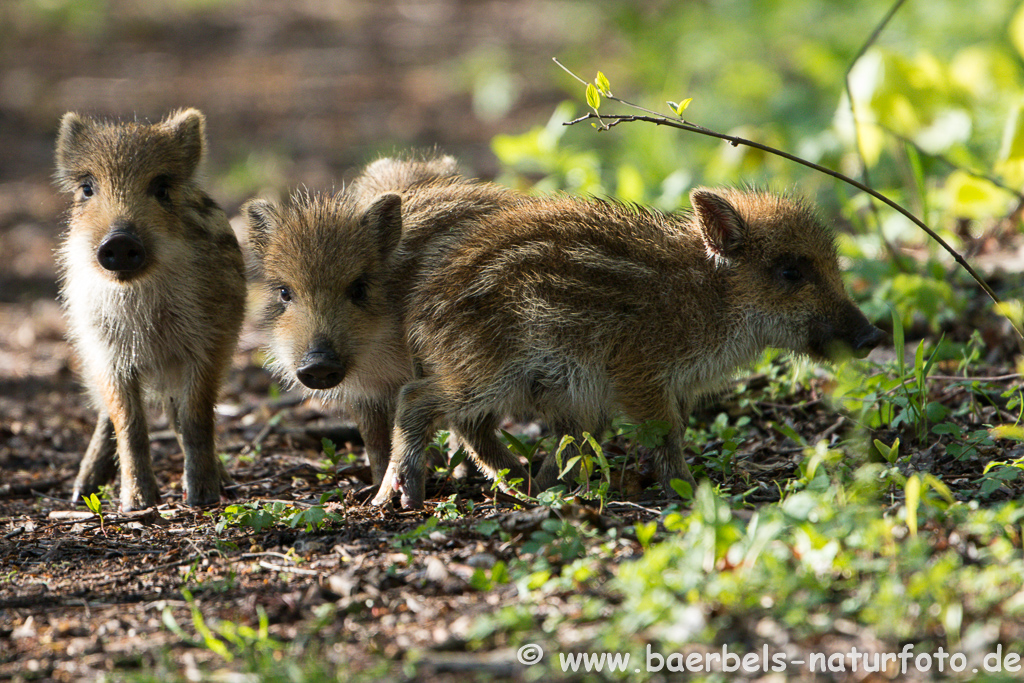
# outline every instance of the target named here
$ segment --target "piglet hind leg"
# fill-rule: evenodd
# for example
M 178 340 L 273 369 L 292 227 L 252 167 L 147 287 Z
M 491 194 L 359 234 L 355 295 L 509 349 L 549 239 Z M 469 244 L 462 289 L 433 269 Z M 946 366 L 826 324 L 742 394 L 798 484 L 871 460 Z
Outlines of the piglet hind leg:
M 520 461 L 518 456 L 512 453 L 496 436 L 497 422 L 491 415 L 483 419 L 471 422 L 454 420 L 449 425 L 452 431 L 467 448 L 470 455 L 484 473 L 493 480 L 497 481 L 502 471 L 507 470 L 502 487 L 506 492 L 513 493 L 518 492 L 509 485 L 517 481 L 518 491 L 535 497 L 540 489 Z
M 399 394 L 396 410 L 392 446 L 392 457 L 382 480 L 380 488 L 371 504 L 378 506 L 387 505 L 396 491 L 400 496 L 402 506 L 409 509 L 422 508 L 425 497 L 426 453 L 427 444 L 443 413 L 440 408 L 434 381 L 430 377 L 410 382 L 403 387 Z
M 673 499 L 677 494 L 671 485 L 672 480 L 677 479 L 687 482 L 695 493 L 697 486 L 685 460 L 683 445 L 688 412 L 687 402 L 683 400 L 673 399 L 668 395 L 667 388 L 652 384 L 623 383 L 620 387 L 620 396 L 623 400 L 626 414 L 638 422 L 658 421 L 666 424 L 668 428 L 662 438 L 662 442 L 652 450 L 652 458 L 655 472 L 666 496 Z
M 105 410 L 99 412 L 97 424 L 79 469 L 75 482 L 72 497 L 72 504 L 78 504 L 84 497 L 98 492 L 101 486 L 112 481 L 117 473 L 117 442 L 113 423 Z
M 168 409 L 171 420 L 184 456 L 183 486 L 186 505 L 193 507 L 203 506 L 219 502 L 222 488 L 232 483 L 232 479 L 216 455 L 215 444 L 215 407 L 216 383 L 198 383 L 191 386 L 181 401 L 168 401 Z
M 684 428 L 678 423 L 673 425 L 665 436 L 662 445 L 653 450 L 653 461 L 656 473 L 666 496 L 673 498 L 679 497 L 671 485 L 672 480 L 677 479 L 687 482 L 691 488 L 691 492 L 696 492 L 697 484 L 690 471 L 685 459 L 683 444 Z

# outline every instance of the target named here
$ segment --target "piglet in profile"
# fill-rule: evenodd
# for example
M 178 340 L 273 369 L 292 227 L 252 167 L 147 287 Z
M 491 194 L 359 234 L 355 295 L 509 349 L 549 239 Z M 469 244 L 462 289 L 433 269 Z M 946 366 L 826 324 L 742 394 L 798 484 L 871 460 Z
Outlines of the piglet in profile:
M 556 433 L 597 432 L 618 412 L 638 422 L 657 420 L 670 425 L 662 445 L 653 451 L 654 467 L 666 492 L 674 478 L 694 483 L 684 457 L 683 440 L 689 412 L 698 398 L 720 387 L 737 368 L 754 360 L 767 347 L 787 349 L 822 360 L 849 354 L 861 357 L 883 340 L 883 333 L 868 321 L 844 290 L 832 231 L 802 201 L 766 192 L 698 189 L 691 192 L 692 211 L 672 215 L 616 203 L 563 196 L 522 202 L 478 220 L 409 292 L 406 321 L 410 348 L 423 373 L 399 392 L 392 461 L 374 503 L 385 505 L 396 491 L 405 507 L 423 505 L 426 445 L 442 424 L 460 436 L 492 479 L 508 469 L 507 480 L 520 479 L 531 492 L 556 484 L 559 469 L 550 456 L 534 480 L 495 436 L 496 425 L 505 417 L 532 416 L 544 419 Z

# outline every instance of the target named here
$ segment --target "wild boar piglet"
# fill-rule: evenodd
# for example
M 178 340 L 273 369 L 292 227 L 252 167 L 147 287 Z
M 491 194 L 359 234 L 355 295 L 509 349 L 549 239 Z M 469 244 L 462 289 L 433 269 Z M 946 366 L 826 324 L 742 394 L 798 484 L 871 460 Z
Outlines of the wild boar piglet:
M 341 193 L 299 193 L 283 204 L 260 199 L 249 202 L 241 210 L 248 224 L 248 241 L 258 264 L 264 300 L 264 318 L 269 331 L 271 370 L 288 386 L 299 386 L 324 400 L 341 402 L 354 414 L 364 442 L 375 485 L 381 481 L 390 455 L 395 400 L 400 387 L 413 377 L 413 362 L 406 343 L 404 323 L 405 293 L 468 224 L 512 201 L 513 193 L 498 186 L 462 178 L 452 157 L 386 158 L 372 163 Z
M 800 200 L 761 191 L 695 189 L 691 195 L 693 210 L 672 215 L 612 202 L 562 196 L 520 203 L 477 221 L 421 280 L 411 284 L 406 319 L 411 350 L 423 375 L 405 385 L 398 398 L 393 457 L 375 503 L 384 505 L 397 490 L 405 507 L 420 507 L 424 498 L 424 453 L 434 429 L 443 423 L 462 436 L 492 478 L 504 469 L 535 491 L 554 484 L 559 470 L 550 456 L 534 481 L 494 435 L 499 419 L 510 416 L 542 417 L 556 433 L 596 432 L 620 411 L 636 422 L 659 420 L 671 426 L 663 444 L 653 452 L 654 467 L 666 492 L 675 477 L 694 483 L 684 458 L 683 439 L 689 411 L 699 397 L 722 386 L 739 366 L 753 361 L 767 346 L 788 349 L 822 360 L 848 353 L 863 356 L 883 339 L 883 333 L 869 323 L 844 290 L 832 231 Z
M 218 501 L 223 483 L 231 482 L 214 451 L 215 403 L 236 346 L 245 308 L 246 283 L 242 252 L 225 215 L 199 184 L 198 170 L 205 152 L 205 119 L 199 111 L 186 108 L 155 124 L 97 122 L 70 112 L 62 118 L 56 149 L 57 181 L 61 190 L 73 195 L 67 228 L 58 251 L 61 296 L 73 346 L 81 361 L 83 376 L 99 409 L 99 420 L 75 480 L 74 499 L 93 492 L 112 478 L 119 464 L 121 472 L 120 502 L 123 512 L 155 505 L 160 497 L 152 466 L 145 408 L 146 396 L 163 401 L 184 455 L 185 502 L 193 507 Z

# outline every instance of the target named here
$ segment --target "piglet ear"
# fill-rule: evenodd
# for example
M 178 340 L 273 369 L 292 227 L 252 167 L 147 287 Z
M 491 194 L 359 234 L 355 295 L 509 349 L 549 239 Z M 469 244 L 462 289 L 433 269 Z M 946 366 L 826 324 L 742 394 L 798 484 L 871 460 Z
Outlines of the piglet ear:
M 280 222 L 280 216 L 278 208 L 274 203 L 264 199 L 253 199 L 242 206 L 241 213 L 245 220 L 247 227 L 247 240 L 250 247 L 259 260 L 263 259 L 275 227 Z
M 90 137 L 94 124 L 88 119 L 84 118 L 73 112 L 68 112 L 62 117 L 57 138 L 55 156 L 57 182 L 64 191 L 72 191 L 77 180 L 76 171 L 80 163 L 80 158 L 84 156 L 84 150 Z
M 204 157 L 206 144 L 205 127 L 206 123 L 204 115 L 194 107 L 173 112 L 159 125 L 171 133 L 183 153 L 186 173 L 190 176 L 194 174 Z
M 376 232 L 382 258 L 387 258 L 398 245 L 402 233 L 401 196 L 393 193 L 387 193 L 379 196 L 367 210 L 363 216 L 363 220 L 366 225 Z
M 692 191 L 690 196 L 695 218 L 709 252 L 721 258 L 729 258 L 736 255 L 742 249 L 747 229 L 746 224 L 729 201 L 712 191 L 704 188 L 697 188 Z

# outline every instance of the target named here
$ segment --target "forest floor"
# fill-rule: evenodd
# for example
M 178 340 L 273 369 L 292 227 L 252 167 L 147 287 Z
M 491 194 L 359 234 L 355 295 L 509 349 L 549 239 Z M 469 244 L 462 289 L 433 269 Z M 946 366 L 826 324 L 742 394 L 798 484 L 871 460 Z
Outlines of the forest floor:
M 327 670 L 363 672 L 367 679 L 455 680 L 464 672 L 523 681 L 526 670 L 499 640 L 481 652 L 469 647 L 474 621 L 516 597 L 514 585 L 480 585 L 481 572 L 524 555 L 523 545 L 551 517 L 601 531 L 587 543 L 590 553 L 612 534 L 621 544 L 607 559 L 610 567 L 643 553 L 632 531 L 637 522 L 657 521 L 667 501 L 645 485 L 653 482 L 642 458 L 631 466 L 622 488 L 616 471 L 609 503 L 603 509 L 582 499 L 560 509 L 524 505 L 491 491 L 481 476 L 432 479 L 424 512 L 381 511 L 366 504 L 373 491 L 357 433 L 336 409 L 286 394 L 273 398 L 269 375 L 255 363 L 260 334 L 247 330 L 219 409 L 218 442 L 235 481 L 230 499 L 204 510 L 184 507 L 180 488 L 181 455 L 163 416 L 153 414 L 153 454 L 164 501 L 157 509 L 129 515 L 117 514 L 116 498 L 105 500 L 101 517 L 69 504 L 72 483 L 95 419 L 77 383 L 55 305 L 38 302 L 30 308 L 6 304 L 0 338 L 8 340 L 0 355 L 0 415 L 0 657 L 0 680 L 90 680 L 105 672 L 146 677 L 233 668 L 228 661 L 205 641 L 193 619 L 193 604 L 205 620 L 257 628 L 265 614 L 267 637 L 252 642 L 289 644 Z M 803 447 L 768 424 L 787 424 L 804 442 L 833 441 L 848 431 L 851 423 L 822 399 L 826 387 L 815 381 L 782 399 L 766 396 L 764 377 L 756 377 L 695 415 L 695 425 L 710 423 L 721 413 L 752 418 L 728 476 L 706 470 L 724 490 L 753 492 L 745 497 L 748 509 L 778 500 L 780 487 L 796 475 Z M 993 448 L 966 459 L 949 458 L 941 438 L 913 453 L 915 467 L 938 475 L 963 498 L 976 495 L 986 461 L 1023 455 Z M 1020 381 L 1010 366 L 974 366 L 972 371 L 1005 387 Z M 287 515 L 321 508 L 330 518 L 321 524 L 289 526 Z M 1020 495 L 1020 485 L 1011 483 L 986 496 L 991 503 Z M 956 388 L 939 398 L 951 407 L 971 399 L 970 393 Z M 339 447 L 333 462 L 322 449 L 325 437 Z M 986 419 L 991 423 L 1007 418 L 993 405 Z M 519 425 L 518 432 L 537 435 L 537 426 Z M 168 627 L 169 616 L 192 637 Z M 607 453 L 624 452 L 612 441 Z M 722 442 L 696 445 L 708 451 Z M 877 434 L 890 444 L 894 433 Z

